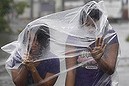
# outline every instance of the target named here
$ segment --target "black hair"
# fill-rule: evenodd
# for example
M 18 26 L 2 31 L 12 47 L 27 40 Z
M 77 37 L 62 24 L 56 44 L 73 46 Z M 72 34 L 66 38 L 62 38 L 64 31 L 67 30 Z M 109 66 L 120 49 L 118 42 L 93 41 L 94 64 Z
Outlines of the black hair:
M 92 9 L 91 11 L 89 10 L 90 11 L 89 16 L 94 20 L 99 20 L 102 15 L 102 12 L 98 9 Z M 83 24 L 85 23 L 83 22 L 85 22 L 87 17 L 87 13 L 83 10 L 81 14 L 80 19 L 81 20 L 80 23 Z
M 102 12 L 98 9 L 92 9 L 90 13 L 89 14 L 90 17 L 96 20 L 99 20 L 102 15 Z
M 50 36 L 49 32 L 49 28 L 45 26 L 40 26 L 36 33 L 38 43 L 40 44 L 44 47 L 46 47 L 48 45 Z

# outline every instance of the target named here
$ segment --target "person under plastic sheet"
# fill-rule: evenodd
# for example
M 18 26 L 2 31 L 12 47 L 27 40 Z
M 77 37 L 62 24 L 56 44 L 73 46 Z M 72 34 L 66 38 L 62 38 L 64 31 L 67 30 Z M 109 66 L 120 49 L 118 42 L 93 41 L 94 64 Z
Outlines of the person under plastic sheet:
M 111 75 L 114 73 L 116 66 L 117 59 L 119 47 L 118 39 L 116 34 L 114 30 L 110 29 L 111 30 L 108 30 L 109 24 L 107 19 L 107 24 L 105 28 L 104 29 L 104 33 L 102 36 L 95 39 L 89 37 L 89 41 L 88 39 L 87 42 L 92 42 L 93 40 L 93 43 L 88 46 L 90 47 L 80 47 L 76 46 L 66 45 L 66 56 L 73 56 L 72 58 L 66 58 L 66 68 L 68 69 L 73 67 L 81 63 L 86 62 L 86 63 L 74 69 L 69 70 L 67 73 L 66 78 L 66 83 L 65 81 L 66 86 L 111 86 L 112 81 L 111 79 Z M 90 13 L 88 15 L 83 9 L 80 19 L 80 23 L 85 27 L 92 26 L 94 29 L 95 25 L 94 23 L 99 21 L 102 15 L 102 12 L 98 9 L 93 9 L 95 8 L 91 9 Z M 71 36 L 70 35 L 67 39 L 68 44 L 69 43 L 73 40 L 75 40 L 75 38 Z M 115 34 L 106 38 L 106 35 L 110 33 L 115 33 Z M 79 56 L 78 54 L 74 56 L 76 53 L 79 53 Z M 76 50 L 82 50 L 81 52 Z M 75 51 L 74 53 L 70 51 Z M 87 18 L 84 17 L 88 16 L 87 17 Z
M 49 47 L 49 41 L 47 41 L 50 37 L 49 35 L 44 33 L 43 29 L 46 30 L 48 30 L 48 27 L 44 26 L 41 26 L 41 27 L 42 29 L 40 29 L 38 29 L 34 36 L 34 41 L 33 39 L 32 45 L 28 45 L 31 46 L 30 52 L 25 54 L 23 59 L 22 57 L 21 57 L 19 52 L 20 50 L 19 48 L 18 51 L 19 49 L 18 53 L 16 50 L 15 55 L 12 55 L 11 60 L 7 61 L 6 63 L 6 67 L 7 69 L 10 68 L 12 79 L 15 85 L 18 86 L 26 86 L 30 85 L 43 86 L 53 86 L 55 83 L 58 77 L 58 76 L 55 77 L 49 80 L 49 77 L 54 75 L 55 74 L 59 73 L 60 69 L 60 63 L 58 58 L 49 59 L 45 60 L 41 60 L 36 62 L 34 62 L 34 58 L 39 58 L 36 56 L 39 56 L 44 52 L 41 50 L 46 49 Z M 15 67 L 16 65 L 20 63 L 22 63 L 18 68 L 17 70 Z M 49 56 L 54 56 L 55 58 L 55 55 L 49 51 Z M 31 32 L 26 35 L 31 34 L 33 35 L 35 33 Z

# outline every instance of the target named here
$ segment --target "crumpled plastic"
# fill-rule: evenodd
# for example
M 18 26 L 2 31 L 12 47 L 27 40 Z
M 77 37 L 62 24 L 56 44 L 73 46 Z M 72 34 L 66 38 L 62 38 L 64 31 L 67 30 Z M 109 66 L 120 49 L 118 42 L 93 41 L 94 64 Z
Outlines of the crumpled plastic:
M 64 67 L 60 69 L 60 73 L 59 73 L 54 76 L 58 76 L 68 71 L 86 64 L 89 62 L 95 60 L 91 57 L 85 60 L 81 61 L 83 59 L 78 60 L 79 63 L 74 67 L 69 69 L 66 69 L 64 63 L 65 65 L 65 59 L 79 56 L 84 57 L 88 57 L 86 56 L 90 53 L 89 52 L 85 52 L 85 48 L 88 47 L 93 44 L 98 37 L 103 37 L 105 41 L 106 44 L 109 44 L 117 35 L 110 24 L 109 23 L 107 19 L 108 15 L 106 13 L 103 1 L 98 2 L 92 1 L 83 6 L 68 10 L 51 14 L 37 19 L 29 23 L 25 28 L 19 35 L 17 40 L 2 47 L 2 49 L 6 52 L 11 54 L 6 62 L 6 67 L 8 70 L 12 69 L 16 69 L 21 65 L 24 58 L 24 54 L 28 54 L 33 53 L 34 55 L 33 60 L 36 61 L 34 62 L 48 59 L 59 58 L 60 60 L 60 65 L 64 64 L 63 65 Z M 35 53 L 34 54 L 35 50 L 32 50 L 32 45 L 34 41 L 37 32 L 45 34 L 44 35 L 44 37 L 39 40 L 42 44 L 43 42 L 42 48 L 39 53 Z M 97 10 L 101 11 L 98 13 L 101 14 L 95 17 L 99 20 L 95 21 L 90 14 L 93 10 Z M 94 69 L 98 68 L 96 64 L 91 66 L 87 66 L 88 69 Z M 92 23 L 92 25 L 86 26 L 86 20 L 87 20 L 90 19 Z M 67 52 L 66 46 L 76 47 L 76 49 L 69 48 Z M 112 83 L 116 83 L 112 86 L 118 86 L 115 84 L 119 82 L 115 80 L 112 80 Z M 97 84 L 93 86 L 105 86 L 107 85 L 102 85 L 98 83 Z M 13 63 L 13 60 L 17 60 L 20 62 L 18 63 Z M 19 53 L 17 54 L 21 57 L 15 56 L 17 55 L 16 53 Z M 109 77 L 112 77 L 116 74 L 113 75 Z M 74 54 L 71 53 L 75 52 L 74 53 Z

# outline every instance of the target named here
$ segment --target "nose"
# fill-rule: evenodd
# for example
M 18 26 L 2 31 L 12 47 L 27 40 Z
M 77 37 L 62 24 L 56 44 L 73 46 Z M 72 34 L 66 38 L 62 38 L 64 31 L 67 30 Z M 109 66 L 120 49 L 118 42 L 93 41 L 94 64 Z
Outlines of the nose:
M 33 41 L 32 46 L 36 46 L 35 47 L 39 45 L 40 44 L 36 41 Z

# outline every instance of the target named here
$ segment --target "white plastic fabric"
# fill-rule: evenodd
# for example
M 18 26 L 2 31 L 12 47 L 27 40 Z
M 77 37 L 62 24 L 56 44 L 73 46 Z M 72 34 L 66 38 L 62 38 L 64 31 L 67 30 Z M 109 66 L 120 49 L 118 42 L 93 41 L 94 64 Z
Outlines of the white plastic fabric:
M 105 11 L 104 2 L 102 1 L 98 2 L 92 1 L 83 6 L 76 8 L 60 12 L 45 16 L 35 20 L 29 23 L 26 27 L 19 35 L 17 40 L 2 47 L 3 50 L 11 54 L 7 61 L 6 62 L 6 68 L 9 69 L 17 69 L 22 63 L 22 59 L 24 59 L 24 54 L 30 54 L 30 52 L 35 52 L 30 50 L 36 33 L 39 29 L 45 34 L 49 37 L 41 41 L 46 43 L 45 46 L 42 46 L 42 50 L 40 50 L 40 53 L 32 53 L 34 54 L 34 58 L 33 58 L 35 62 L 38 61 L 55 58 L 59 58 L 60 60 L 60 65 L 65 59 L 66 58 L 70 58 L 75 57 L 80 55 L 84 55 L 85 52 L 83 52 L 85 47 L 89 47 L 92 43 L 94 43 L 96 38 L 101 37 L 102 37 L 105 39 L 109 37 L 112 37 L 105 43 L 110 43 L 115 36 L 116 38 L 116 34 L 117 33 L 113 32 L 107 34 L 106 35 L 107 31 L 113 30 L 107 19 L 107 15 Z M 101 11 L 100 18 L 98 21 L 94 21 L 90 16 L 88 16 L 93 9 L 97 9 Z M 74 67 L 69 69 L 60 69 L 60 73 L 55 75 L 56 76 L 57 76 L 68 71 L 83 65 L 93 60 L 93 58 L 91 58 L 88 60 L 80 63 Z M 12 64 L 11 61 L 15 55 L 15 52 L 18 52 L 21 57 L 22 58 L 14 58 L 17 59 L 21 62 L 20 63 L 16 63 L 13 67 L 7 65 L 11 64 Z M 78 48 L 75 50 L 69 49 L 69 51 L 66 51 L 66 46 L 78 47 L 82 47 L 83 48 Z M 86 20 L 88 19 L 92 20 L 93 24 L 88 26 L 85 25 L 85 20 Z M 100 85 L 99 83 L 95 85 L 93 86 L 107 86 L 105 85 Z M 50 52 L 56 55 L 54 56 L 49 54 L 51 53 Z M 111 81 L 116 81 L 112 83 L 118 83 L 117 81 L 113 80 Z M 71 53 L 74 52 L 74 54 L 68 54 Z M 114 85 L 112 86 L 116 86 L 118 85 Z

